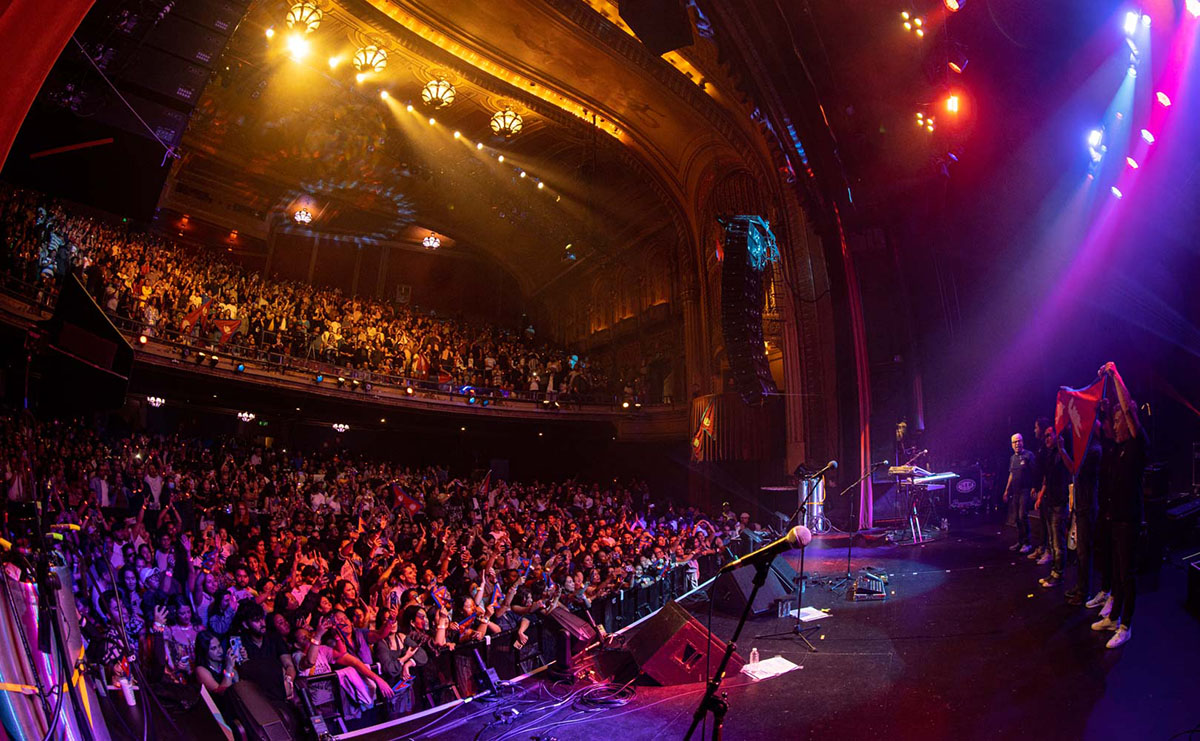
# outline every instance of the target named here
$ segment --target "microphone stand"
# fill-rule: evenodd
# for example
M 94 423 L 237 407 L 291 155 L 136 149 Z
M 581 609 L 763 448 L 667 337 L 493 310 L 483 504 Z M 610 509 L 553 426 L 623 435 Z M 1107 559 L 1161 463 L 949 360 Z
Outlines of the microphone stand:
M 790 630 L 773 633 L 758 635 L 754 637 L 760 639 L 787 637 L 797 637 L 806 645 L 810 652 L 816 653 L 818 650 L 809 638 L 809 634 L 818 630 L 819 626 L 802 628 L 801 613 L 805 583 L 805 555 L 806 547 L 801 547 L 800 570 L 794 580 L 796 591 L 796 620 Z M 792 519 L 804 515 L 800 521 L 801 525 L 806 518 L 806 508 L 813 489 L 810 485 L 805 492 L 805 495 Z M 806 479 L 810 481 L 815 479 Z
M 761 561 L 755 564 L 756 572 L 752 583 L 753 587 L 744 607 L 738 624 L 732 636 L 721 661 L 714 675 L 709 680 L 705 694 L 695 712 L 690 726 L 685 736 L 685 741 L 689 741 L 697 728 L 710 711 L 713 715 L 712 741 L 720 741 L 722 737 L 723 722 L 729 707 L 726 693 L 718 694 L 729 662 L 736 649 L 736 643 L 745 625 L 753 606 L 754 600 L 759 590 L 765 583 L 770 570 L 770 561 Z
M 852 573 L 852 565 L 851 567 L 853 543 L 860 530 L 860 521 L 854 517 L 853 498 L 850 502 L 850 514 L 854 525 L 854 529 L 850 536 L 847 551 L 847 562 L 845 575 L 828 586 L 834 592 L 852 588 L 855 582 Z M 838 497 L 844 496 L 861 483 L 875 471 L 876 465 L 871 465 L 858 480 L 839 492 Z

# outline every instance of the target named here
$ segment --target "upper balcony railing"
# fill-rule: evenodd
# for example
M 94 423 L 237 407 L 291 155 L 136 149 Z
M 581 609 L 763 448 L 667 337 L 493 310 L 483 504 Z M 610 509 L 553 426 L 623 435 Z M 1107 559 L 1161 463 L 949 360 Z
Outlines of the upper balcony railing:
M 513 390 L 463 384 L 414 375 L 397 375 L 340 365 L 314 357 L 301 357 L 235 341 L 213 342 L 208 338 L 148 326 L 146 322 L 105 311 L 106 316 L 133 346 L 137 361 L 174 366 L 193 362 L 197 371 L 241 374 L 248 380 L 323 393 L 339 393 L 397 403 L 463 407 L 506 413 L 563 413 L 593 417 L 630 414 L 645 411 L 669 412 L 678 409 L 669 398 L 651 405 L 637 396 L 595 391 L 586 392 Z M 8 277 L 3 281 L 3 293 L 11 300 L 21 301 L 33 314 L 46 315 L 52 311 L 55 296 L 45 288 Z

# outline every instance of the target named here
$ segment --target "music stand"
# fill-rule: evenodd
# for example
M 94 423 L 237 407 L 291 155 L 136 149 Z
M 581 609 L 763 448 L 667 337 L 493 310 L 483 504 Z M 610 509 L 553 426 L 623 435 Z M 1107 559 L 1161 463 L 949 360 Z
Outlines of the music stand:
M 801 554 L 800 569 L 794 580 L 796 591 L 796 619 L 791 629 L 784 631 L 755 636 L 756 639 L 762 639 L 788 637 L 797 637 L 814 653 L 818 651 L 809 638 L 809 634 L 818 630 L 819 626 L 802 628 L 803 621 L 801 617 L 805 578 L 805 555 L 806 547 L 801 547 Z M 793 520 L 801 516 L 801 524 L 807 520 L 806 513 L 808 502 L 814 487 L 809 486 L 806 490 L 797 512 L 793 516 Z M 809 481 L 813 479 L 802 479 L 802 486 L 804 481 Z

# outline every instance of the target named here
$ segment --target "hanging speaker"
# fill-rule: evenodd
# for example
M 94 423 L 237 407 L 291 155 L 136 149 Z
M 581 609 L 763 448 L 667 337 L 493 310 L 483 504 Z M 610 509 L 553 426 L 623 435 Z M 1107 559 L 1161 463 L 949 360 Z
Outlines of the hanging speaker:
M 763 398 L 776 390 L 765 351 L 762 321 L 762 306 L 764 299 L 763 269 L 761 265 L 755 265 L 750 253 L 750 233 L 755 217 L 737 216 L 725 219 L 725 243 L 722 270 L 721 320 L 726 351 L 735 388 L 747 404 L 761 402 Z
M 620 0 L 618 6 L 620 16 L 652 54 L 658 56 L 692 44 L 693 40 L 691 22 L 682 0 Z

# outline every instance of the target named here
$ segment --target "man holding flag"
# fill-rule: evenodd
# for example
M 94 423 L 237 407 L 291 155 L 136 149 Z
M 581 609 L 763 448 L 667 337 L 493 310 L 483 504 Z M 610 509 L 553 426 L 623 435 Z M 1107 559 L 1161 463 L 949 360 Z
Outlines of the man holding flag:
M 1114 364 L 1109 362 L 1100 369 L 1099 374 L 1115 392 L 1116 402 L 1110 414 L 1105 414 L 1102 422 L 1103 448 L 1100 464 L 1099 505 L 1100 519 L 1108 531 L 1112 570 L 1112 595 L 1100 620 L 1092 624 L 1092 629 L 1098 631 L 1111 630 L 1115 632 L 1107 644 L 1108 649 L 1119 647 L 1129 640 L 1136 593 L 1134 577 L 1135 546 L 1142 517 L 1142 495 L 1143 475 L 1147 457 L 1147 439 L 1137 415 L 1137 408 Z

